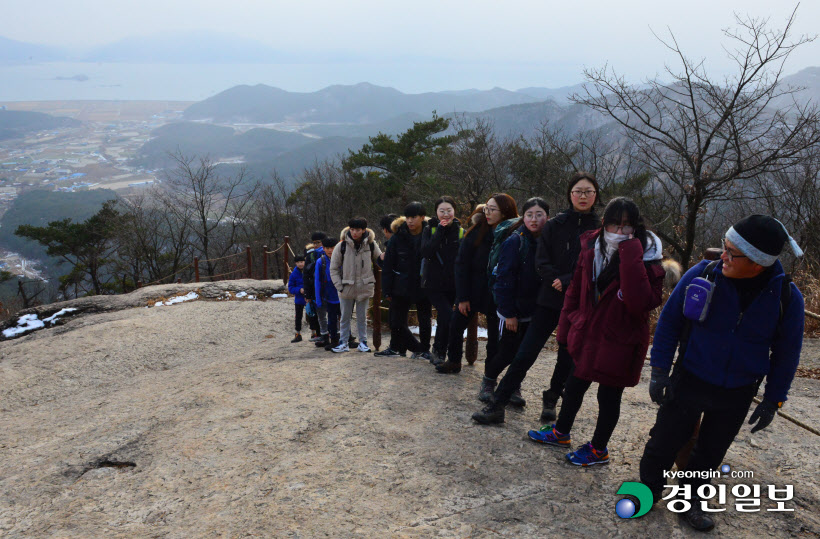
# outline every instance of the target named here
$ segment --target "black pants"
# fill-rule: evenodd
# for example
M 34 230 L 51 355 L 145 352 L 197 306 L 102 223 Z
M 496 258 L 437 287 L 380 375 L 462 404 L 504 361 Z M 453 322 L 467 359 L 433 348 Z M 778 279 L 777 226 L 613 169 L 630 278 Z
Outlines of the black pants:
M 318 317 L 315 313 L 316 313 L 316 307 L 313 303 L 313 315 L 308 315 L 306 316 L 308 323 L 308 325 L 312 332 L 319 334 L 320 328 Z
M 495 392 L 495 398 L 497 402 L 506 404 L 514 391 L 520 387 L 528 371 L 532 366 L 552 333 L 558 325 L 560 311 L 538 305 L 515 355 L 506 373 L 499 384 Z M 566 382 L 574 367 L 574 363 L 565 346 L 559 346 L 557 360 L 550 383 L 550 390 L 559 395 L 563 392 Z
M 337 341 L 339 338 L 339 321 L 341 313 L 339 303 L 334 303 L 326 302 L 328 321 L 328 332 L 332 341 Z
M 391 309 L 395 312 L 391 322 L 391 343 L 395 338 L 396 350 L 403 353 L 408 350 L 414 353 L 420 353 L 429 351 L 431 335 L 431 323 L 432 315 L 430 302 L 425 298 L 414 299 L 404 296 L 392 296 L 391 301 Z M 410 306 L 415 302 L 419 324 L 419 339 L 415 338 L 408 326 L 408 317 Z
M 450 327 L 455 296 L 455 291 L 427 291 L 427 297 L 432 306 L 437 310 L 437 322 L 435 338 L 433 344 L 433 348 L 441 355 L 446 354 Z
M 467 316 L 463 315 L 456 307 L 452 314 L 449 331 L 447 351 L 448 357 L 448 361 L 461 364 L 463 353 L 464 332 L 472 319 L 478 312 L 472 309 Z M 486 315 L 488 336 L 486 348 L 486 356 L 489 360 L 494 357 L 498 350 L 498 340 L 499 336 L 498 323 L 498 318 L 495 312 L 494 304 L 490 313 Z
M 485 364 L 485 377 L 492 379 L 496 379 L 505 368 L 509 366 L 516 354 L 529 326 L 530 322 L 519 322 L 518 329 L 516 332 L 511 331 L 504 327 L 500 327 L 498 349 L 496 353 L 492 358 L 488 358 Z M 515 391 L 517 387 L 512 390 Z
M 300 304 L 295 304 L 295 329 L 297 333 L 300 333 L 302 328 L 302 322 L 305 306 Z
M 597 396 L 599 407 L 599 412 L 593 437 L 591 441 L 594 448 L 600 451 L 605 449 L 619 419 L 621 399 L 624 388 L 599 384 Z M 554 428 L 565 435 L 570 432 L 574 423 L 577 413 L 580 409 L 585 394 L 592 382 L 580 379 L 574 376 L 570 376 L 567 381 L 561 410 Z
M 705 471 L 717 469 L 742 425 L 758 389 L 758 383 L 737 388 L 727 389 L 706 382 L 680 367 L 680 373 L 673 376 L 671 398 L 661 405 L 640 463 L 640 479 L 658 496 L 662 493 L 665 482 L 663 472 L 671 468 L 677 454 L 691 437 L 698 420 L 703 415 L 698 436 L 687 466 L 686 471 Z M 678 484 L 691 484 L 693 491 L 711 480 L 700 478 L 679 479 Z

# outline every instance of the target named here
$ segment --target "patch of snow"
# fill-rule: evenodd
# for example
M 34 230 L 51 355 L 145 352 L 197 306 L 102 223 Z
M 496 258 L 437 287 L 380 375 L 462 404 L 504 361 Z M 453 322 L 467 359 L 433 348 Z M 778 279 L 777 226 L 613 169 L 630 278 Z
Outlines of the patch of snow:
M 270 297 L 274 299 L 281 298 L 286 298 L 289 296 L 286 294 L 274 294 Z
M 488 339 L 488 332 L 486 328 L 478 327 L 477 330 L 477 337 Z M 420 331 L 418 326 L 410 326 L 409 328 L 411 332 L 415 335 L 419 335 Z M 434 320 L 431 332 L 431 336 L 436 336 L 436 325 Z M 467 330 L 465 330 L 463 334 L 463 338 L 467 339 Z
M 182 296 L 177 296 L 168 300 L 164 302 L 157 302 L 154 307 L 164 306 L 168 306 L 184 302 L 198 299 L 199 295 L 195 292 L 190 292 L 186 295 Z
M 248 293 L 244 291 L 239 291 L 241 292 L 236 293 L 236 298 L 243 298 L 248 296 Z
M 51 316 L 46 318 L 41 321 L 36 314 L 30 314 L 22 316 L 18 319 L 17 326 L 3 330 L 3 336 L 7 338 L 16 336 L 39 329 L 44 328 L 46 323 L 53 325 L 57 322 L 59 317 L 65 314 L 76 311 L 76 308 L 67 308 L 59 311 Z

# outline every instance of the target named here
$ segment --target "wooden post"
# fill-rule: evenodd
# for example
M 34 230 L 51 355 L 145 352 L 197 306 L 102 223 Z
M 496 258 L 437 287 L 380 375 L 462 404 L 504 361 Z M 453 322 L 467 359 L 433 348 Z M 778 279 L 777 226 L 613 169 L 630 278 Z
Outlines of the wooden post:
M 284 239 L 283 258 L 284 262 L 283 281 L 284 284 L 287 285 L 289 265 L 289 236 L 285 236 Z
M 468 324 L 467 331 L 467 339 L 465 349 L 465 354 L 466 360 L 469 365 L 473 365 L 477 361 L 478 343 L 477 333 L 478 323 L 478 314 L 475 313 Z
M 250 246 L 246 246 L 247 264 L 247 276 L 250 280 L 252 277 L 252 250 Z
M 268 267 L 268 254 L 269 247 L 266 245 L 262 245 L 262 257 L 263 265 L 262 280 L 269 280 Z
M 371 309 L 373 325 L 373 344 L 376 351 L 379 351 L 381 344 L 381 298 L 381 269 L 374 263 L 373 269 L 375 280 L 374 291 L 374 295 L 372 299 L 372 309 Z
M 182 280 L 180 276 L 177 280 L 177 284 L 181 284 L 182 282 Z
M 143 284 L 142 281 L 137 281 L 136 285 L 138 290 L 139 289 L 142 288 Z
M 195 281 L 195 282 L 199 283 L 200 281 L 199 262 L 199 258 L 195 256 L 194 261 Z

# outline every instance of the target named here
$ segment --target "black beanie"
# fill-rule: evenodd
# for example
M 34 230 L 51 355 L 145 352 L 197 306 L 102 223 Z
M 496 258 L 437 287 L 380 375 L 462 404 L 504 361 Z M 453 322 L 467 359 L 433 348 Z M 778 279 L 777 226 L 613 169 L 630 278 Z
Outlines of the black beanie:
M 320 241 L 327 237 L 327 234 L 324 232 L 318 231 L 311 234 L 311 241 L 314 242 Z
M 781 253 L 787 241 L 790 243 L 795 256 L 801 257 L 803 253 L 781 223 L 777 220 L 769 216 L 759 215 L 752 215 L 743 219 L 730 228 L 726 234 L 726 239 L 730 241 L 745 255 L 753 262 L 765 267 L 773 265 Z

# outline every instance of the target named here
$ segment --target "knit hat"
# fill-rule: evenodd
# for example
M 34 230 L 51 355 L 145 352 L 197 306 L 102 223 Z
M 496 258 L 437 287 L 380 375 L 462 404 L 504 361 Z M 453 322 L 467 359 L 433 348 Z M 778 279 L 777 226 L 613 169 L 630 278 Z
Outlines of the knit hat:
M 753 262 L 765 267 L 773 265 L 782 251 L 786 242 L 788 241 L 795 256 L 800 257 L 804 253 L 786 230 L 784 225 L 779 221 L 769 216 L 759 215 L 752 215 L 743 219 L 730 228 L 726 234 L 726 239 L 732 243 Z
M 320 241 L 328 236 L 325 232 L 318 231 L 311 233 L 311 241 L 314 242 Z

